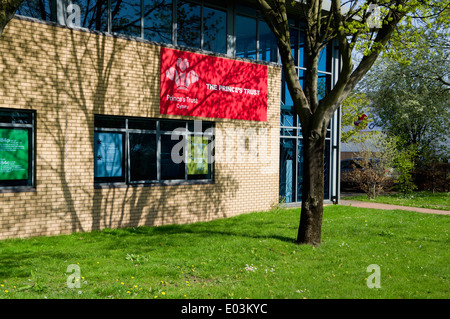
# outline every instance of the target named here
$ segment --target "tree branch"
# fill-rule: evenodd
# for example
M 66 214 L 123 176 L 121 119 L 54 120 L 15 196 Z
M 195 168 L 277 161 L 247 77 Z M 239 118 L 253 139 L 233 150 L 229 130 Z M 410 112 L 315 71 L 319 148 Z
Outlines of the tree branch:
M 23 1 L 24 0 L 1 0 L 0 5 L 0 36 L 1 36 L 3 32 L 5 27 L 12 18 L 14 17 L 15 13 Z

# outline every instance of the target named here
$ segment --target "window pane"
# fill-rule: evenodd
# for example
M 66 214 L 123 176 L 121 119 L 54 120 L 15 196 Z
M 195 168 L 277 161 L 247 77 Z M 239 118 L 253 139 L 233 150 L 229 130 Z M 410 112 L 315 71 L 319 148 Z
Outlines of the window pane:
M 293 106 L 283 106 L 285 105 L 281 106 L 281 114 L 280 112 L 281 117 L 280 126 L 290 127 L 294 127 L 294 113 Z
M 227 26 L 227 17 L 226 12 L 220 10 L 204 7 L 203 15 L 204 21 L 203 31 L 204 33 L 204 42 L 203 49 L 206 50 L 221 53 L 227 53 L 226 40 L 227 36 L 226 32 Z
M 131 181 L 136 181 L 157 180 L 157 159 L 156 134 L 129 133 L 130 161 L 130 177 Z
M 182 45 L 192 47 L 200 48 L 201 42 L 201 6 L 196 4 L 185 1 L 178 1 L 177 22 L 177 45 Z
M 290 94 L 285 76 L 284 72 L 282 72 L 282 82 L 281 80 L 282 86 L 282 101 L 285 106 L 292 106 L 293 104 L 293 100 Z
M 188 128 L 189 132 L 193 132 L 197 133 L 202 132 L 212 133 L 212 131 L 213 127 L 214 127 L 212 122 L 203 121 L 199 120 L 194 120 L 196 121 L 188 121 Z
M 280 152 L 280 178 L 279 191 L 280 199 L 284 200 L 287 203 L 295 201 L 294 195 L 295 189 L 295 149 L 294 147 L 295 143 L 295 139 L 281 139 Z
M 243 57 L 252 59 L 256 59 L 256 19 L 251 18 L 237 15 L 236 18 L 236 57 Z
M 0 111 L 0 123 L 22 124 L 32 124 L 32 117 L 31 113 L 16 111 Z
M 329 60 L 328 56 L 327 47 L 326 47 L 320 52 L 318 66 L 318 70 L 321 71 L 325 72 L 329 71 L 329 65 L 328 60 Z
M 268 25 L 263 21 L 259 21 L 259 60 L 263 60 L 273 62 L 278 62 L 277 45 L 276 38 L 273 33 L 270 29 Z
M 183 159 L 180 163 L 175 163 L 172 158 L 172 152 L 174 153 L 174 157 L 184 159 L 183 148 L 177 143 L 185 143 L 185 138 L 180 136 L 180 140 L 171 140 L 171 135 L 161 135 L 161 178 L 162 180 L 185 179 L 185 163 Z
M 182 129 L 184 132 L 186 129 L 186 122 L 184 121 L 166 120 L 168 121 L 162 120 L 160 122 L 160 129 L 161 131 L 165 131 L 172 132 L 172 131 L 178 129 Z
M 207 179 L 211 178 L 211 174 L 210 155 L 210 140 L 208 137 L 200 136 L 190 136 L 188 140 L 188 160 L 187 158 L 188 165 L 187 169 L 188 179 L 192 180 L 197 179 Z
M 291 47 L 291 51 L 294 61 L 295 65 L 298 66 L 298 56 L 299 52 L 298 41 L 298 30 L 292 29 L 290 29 L 290 35 Z
M 327 74 L 318 73 L 318 91 L 319 99 L 320 99 L 324 98 L 327 93 L 329 92 L 329 88 L 331 80 L 331 76 Z
M 125 119 L 123 118 L 113 118 L 109 117 L 95 116 L 94 121 L 94 125 L 95 127 L 104 128 L 125 128 Z
M 156 120 L 135 120 L 130 119 L 129 121 L 128 119 L 128 128 L 131 129 L 150 130 L 156 130 Z
M 11 180 L 27 180 L 29 177 L 30 153 L 31 144 L 29 144 L 30 140 L 29 136 L 30 134 L 29 129 L 0 128 L 0 181 Z
M 94 132 L 94 153 L 95 157 L 94 162 L 94 176 L 99 178 L 122 177 L 124 176 L 123 163 L 123 133 L 106 133 Z
M 80 19 L 81 27 L 99 31 L 108 32 L 108 16 L 107 18 L 108 10 L 107 11 L 108 4 L 108 0 L 99 0 L 95 1 L 91 0 L 72 0 L 72 3 L 78 5 L 81 11 L 81 17 Z
M 164 43 L 172 43 L 172 1 L 156 0 L 144 0 L 144 38 L 148 40 Z
M 128 0 L 124 1 L 120 0 L 111 0 L 112 32 L 115 32 L 137 37 L 141 37 L 141 0 Z
M 305 36 L 304 32 L 300 32 L 300 36 L 299 51 L 299 61 L 298 63 L 299 67 L 306 67 L 306 63 L 305 48 Z
M 24 0 L 21 4 L 16 12 L 16 14 L 30 17 L 38 19 L 45 21 L 56 21 L 56 0 Z

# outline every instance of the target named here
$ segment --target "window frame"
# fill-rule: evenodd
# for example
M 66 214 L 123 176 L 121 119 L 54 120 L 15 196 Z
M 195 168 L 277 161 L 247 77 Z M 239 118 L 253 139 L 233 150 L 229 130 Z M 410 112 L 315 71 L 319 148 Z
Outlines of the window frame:
M 94 123 L 94 134 L 98 132 L 108 132 L 115 133 L 119 132 L 124 134 L 122 166 L 122 171 L 125 175 L 122 181 L 113 178 L 95 177 L 94 171 L 94 187 L 99 188 L 110 186 L 123 186 L 121 187 L 136 186 L 171 185 L 200 184 L 205 184 L 214 183 L 214 166 L 213 161 L 214 155 L 215 123 L 211 121 L 202 121 L 202 131 L 190 131 L 189 127 L 198 120 L 190 120 L 151 118 L 103 115 L 101 114 L 94 114 L 95 121 L 103 119 L 110 120 L 120 120 L 124 121 L 124 127 L 120 128 L 106 127 L 98 126 Z M 190 179 L 188 172 L 187 152 L 183 153 L 184 173 L 184 179 L 162 179 L 162 161 L 161 163 L 162 136 L 171 136 L 173 132 L 167 129 L 161 128 L 161 122 L 175 124 L 180 123 L 184 125 L 180 127 L 183 131 L 176 131 L 175 134 L 182 136 L 180 142 L 183 138 L 186 144 L 189 141 L 188 136 L 200 136 L 207 137 L 210 141 L 208 145 L 208 162 L 209 178 Z M 156 141 L 156 179 L 152 180 L 131 180 L 131 153 L 130 134 L 154 134 Z M 155 122 L 156 126 L 154 129 L 136 128 L 129 127 L 131 121 L 142 121 Z M 207 123 L 207 127 L 212 129 L 211 131 L 205 130 L 204 123 Z M 184 144 L 184 150 L 187 150 L 188 145 Z
M 6 108 L 0 108 L 0 111 L 9 112 L 13 113 L 14 112 L 25 113 L 29 114 L 31 119 L 31 123 L 27 124 L 19 123 L 12 123 L 0 122 L 0 129 L 26 129 L 28 133 L 28 178 L 26 179 L 17 180 L 15 183 L 14 180 L 10 180 L 0 181 L 0 192 L 22 191 L 26 191 L 35 190 L 35 156 L 36 152 L 35 148 L 36 112 L 35 110 L 22 109 Z M 8 181 L 10 182 L 8 185 Z

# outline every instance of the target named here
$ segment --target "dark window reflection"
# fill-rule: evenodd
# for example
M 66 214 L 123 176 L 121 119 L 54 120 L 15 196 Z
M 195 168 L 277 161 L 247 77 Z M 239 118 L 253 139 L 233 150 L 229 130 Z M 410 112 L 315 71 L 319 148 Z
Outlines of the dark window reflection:
M 130 175 L 131 181 L 142 181 L 157 180 L 157 159 L 156 134 L 129 133 L 130 153 Z
M 285 201 L 287 203 L 295 201 L 295 196 L 294 198 L 295 190 L 295 170 L 296 166 L 295 157 L 295 139 L 281 139 L 280 152 L 280 182 L 279 191 L 280 199 Z
M 328 53 L 328 47 L 324 47 L 326 48 L 322 49 L 319 55 L 318 69 L 319 71 L 328 72 L 329 70 L 329 65 L 327 57 Z
M 227 50 L 226 45 L 226 31 L 227 27 L 226 20 L 227 20 L 225 11 L 204 7 L 203 15 L 204 27 L 203 25 L 204 42 L 203 49 L 206 50 L 221 53 L 226 53 Z
M 78 5 L 80 8 L 81 14 L 80 23 L 81 23 L 80 27 L 86 28 L 99 31 L 106 32 L 108 31 L 108 0 L 72 0 L 72 3 Z
M 164 43 L 172 43 L 172 1 L 162 0 L 144 0 L 144 38 L 148 40 Z
M 141 0 L 111 0 L 112 32 L 115 32 L 137 37 L 141 37 Z
M 292 56 L 294 60 L 295 65 L 298 66 L 299 51 L 298 44 L 298 30 L 294 29 L 290 29 L 290 33 L 291 49 Z
M 275 36 L 267 24 L 263 21 L 259 21 L 259 60 L 263 60 L 273 62 L 278 62 L 277 46 L 277 42 Z
M 256 19 L 237 15 L 236 18 L 236 57 L 243 57 L 252 59 L 256 59 Z
M 56 21 L 56 0 L 24 0 L 16 12 L 16 14 L 30 17 L 38 19 L 45 21 Z
M 200 48 L 201 42 L 201 6 L 196 4 L 185 1 L 178 1 L 177 22 L 178 20 L 177 27 L 178 32 L 177 35 L 177 44 L 185 46 Z
M 161 180 L 181 179 L 185 179 L 185 164 L 183 160 L 181 163 L 175 163 L 172 158 L 172 151 L 177 152 L 176 149 L 179 149 L 178 153 L 173 155 L 176 157 L 183 157 L 184 155 L 182 152 L 183 148 L 178 148 L 174 146 L 181 142 L 182 137 L 180 137 L 180 140 L 172 140 L 170 135 L 161 135 Z

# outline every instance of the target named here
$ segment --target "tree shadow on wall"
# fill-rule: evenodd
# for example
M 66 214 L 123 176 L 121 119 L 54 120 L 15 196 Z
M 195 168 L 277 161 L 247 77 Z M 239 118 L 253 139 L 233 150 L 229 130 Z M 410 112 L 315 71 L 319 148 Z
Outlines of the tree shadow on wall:
M 37 110 L 35 159 L 36 165 L 36 191 L 23 205 L 37 208 L 26 210 L 21 206 L 23 213 L 16 215 L 13 224 L 17 226 L 17 237 L 27 226 L 22 220 L 38 220 L 34 232 L 38 234 L 54 234 L 68 232 L 80 232 L 110 228 L 133 227 L 143 225 L 149 226 L 172 223 L 197 221 L 225 217 L 225 202 L 237 193 L 239 185 L 231 174 L 223 173 L 211 184 L 197 185 L 160 186 L 94 189 L 94 114 L 152 116 L 151 108 L 159 108 L 159 80 L 158 49 L 149 44 L 107 36 L 94 32 L 78 31 L 63 27 L 13 19 L 12 24 L 19 28 L 25 23 L 24 36 L 18 39 L 6 31 L 0 40 L 8 42 L 8 51 L 1 58 L 3 72 L 0 90 L 20 108 Z

